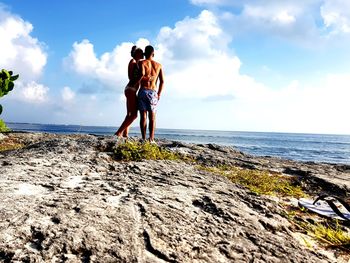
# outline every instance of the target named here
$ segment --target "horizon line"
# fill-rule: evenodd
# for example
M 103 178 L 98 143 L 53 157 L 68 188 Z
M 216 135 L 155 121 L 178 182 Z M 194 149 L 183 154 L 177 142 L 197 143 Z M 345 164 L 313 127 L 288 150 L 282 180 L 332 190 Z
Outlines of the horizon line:
M 323 133 L 301 132 L 296 132 L 274 131 L 243 131 L 235 130 L 237 131 L 231 130 L 223 130 L 207 129 L 185 128 L 169 128 L 160 127 L 155 129 L 167 130 L 181 130 L 196 131 L 200 131 L 221 132 L 232 132 L 253 133 L 271 133 L 290 134 L 311 135 L 327 135 L 346 136 L 350 136 L 350 134 L 345 134 L 327 133 Z M 70 126 L 91 127 L 99 127 L 114 128 L 116 129 L 120 126 L 102 125 L 93 125 L 71 124 L 50 123 L 22 122 L 16 122 L 10 121 L 5 123 L 10 124 L 19 124 L 40 125 L 61 126 Z M 131 127 L 132 129 L 136 129 L 136 127 Z

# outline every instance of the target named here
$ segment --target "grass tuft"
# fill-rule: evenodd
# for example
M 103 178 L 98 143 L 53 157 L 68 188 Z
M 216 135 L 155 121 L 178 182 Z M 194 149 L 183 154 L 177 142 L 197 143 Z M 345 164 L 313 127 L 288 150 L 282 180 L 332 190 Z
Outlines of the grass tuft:
M 345 251 L 350 252 L 350 234 L 348 229 L 339 223 L 338 219 L 317 219 L 315 220 L 311 218 L 305 219 L 305 216 L 310 217 L 308 213 L 299 208 L 289 207 L 285 207 L 285 212 L 284 216 L 300 231 L 306 234 L 313 239 L 324 245 L 328 247 L 339 249 Z
M 171 151 L 154 144 L 148 143 L 130 142 L 129 141 L 118 145 L 114 151 L 115 159 L 123 161 L 131 161 L 152 160 L 177 160 L 181 159 L 180 155 Z
M 316 241 L 321 245 L 332 249 L 336 249 L 348 253 L 350 252 L 350 233 L 348 228 L 339 223 L 343 221 L 339 221 L 336 219 L 329 219 L 314 217 L 314 215 L 310 214 L 303 208 L 298 207 L 298 208 L 292 206 L 286 205 L 284 210 L 282 214 L 285 217 L 292 223 L 297 231 L 307 235 L 307 236 Z M 302 239 L 309 248 L 314 247 L 306 239 Z
M 267 171 L 263 171 L 246 169 L 230 166 L 224 165 L 213 167 L 199 166 L 199 169 L 207 171 L 213 173 L 222 175 L 228 178 L 233 182 L 241 185 L 258 194 L 286 196 L 301 197 L 305 196 L 305 194 L 302 190 L 300 186 L 297 185 L 297 180 L 293 177 L 286 177 L 279 174 L 272 174 Z
M 322 223 L 318 223 L 314 225 L 310 224 L 307 225 L 307 228 L 308 234 L 316 238 L 317 240 L 322 241 L 327 243 L 331 246 L 333 247 L 350 248 L 350 234 L 343 229 L 339 224 L 338 222 L 334 225 L 330 225 L 326 223 L 320 224 Z

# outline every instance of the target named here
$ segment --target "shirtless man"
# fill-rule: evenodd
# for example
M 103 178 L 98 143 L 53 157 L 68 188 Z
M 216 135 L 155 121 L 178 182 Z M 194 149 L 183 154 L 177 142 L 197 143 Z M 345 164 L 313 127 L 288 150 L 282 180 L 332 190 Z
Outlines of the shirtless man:
M 163 88 L 164 83 L 164 79 L 163 72 L 161 64 L 153 60 L 154 54 L 154 48 L 151 46 L 147 46 L 145 49 L 145 60 L 141 61 L 141 71 L 143 76 L 150 76 L 152 77 L 142 78 L 141 81 L 141 87 L 138 94 L 138 105 L 141 117 L 140 122 L 140 127 L 143 141 L 146 140 L 147 120 L 147 114 L 148 112 L 149 124 L 149 138 L 150 142 L 154 142 L 155 123 L 156 111 L 156 106 L 160 98 Z M 155 90 L 157 89 L 156 85 L 158 78 L 159 82 L 158 91 Z

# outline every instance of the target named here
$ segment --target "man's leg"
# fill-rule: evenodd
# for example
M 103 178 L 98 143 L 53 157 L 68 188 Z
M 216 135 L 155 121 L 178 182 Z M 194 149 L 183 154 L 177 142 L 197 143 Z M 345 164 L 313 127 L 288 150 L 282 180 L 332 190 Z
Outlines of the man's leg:
M 140 126 L 142 138 L 144 141 L 146 138 L 147 122 L 147 111 L 140 111 Z
M 150 141 L 153 141 L 154 139 L 155 130 L 156 118 L 156 112 L 154 111 L 149 111 L 149 130 L 150 138 L 149 136 Z

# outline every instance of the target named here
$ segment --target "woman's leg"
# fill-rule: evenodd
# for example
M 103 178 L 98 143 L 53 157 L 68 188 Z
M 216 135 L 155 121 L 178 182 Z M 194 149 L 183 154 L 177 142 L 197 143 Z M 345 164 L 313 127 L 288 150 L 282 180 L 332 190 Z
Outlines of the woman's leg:
M 122 137 L 127 138 L 129 133 L 129 127 L 128 127 L 126 128 L 125 128 L 122 134 Z
M 133 121 L 137 118 L 137 99 L 136 92 L 135 92 L 131 90 L 127 90 L 125 93 L 126 97 L 127 113 L 127 114 L 122 124 L 118 130 L 115 134 L 116 135 L 119 137 L 124 136 L 122 137 L 127 137 L 129 127 Z

